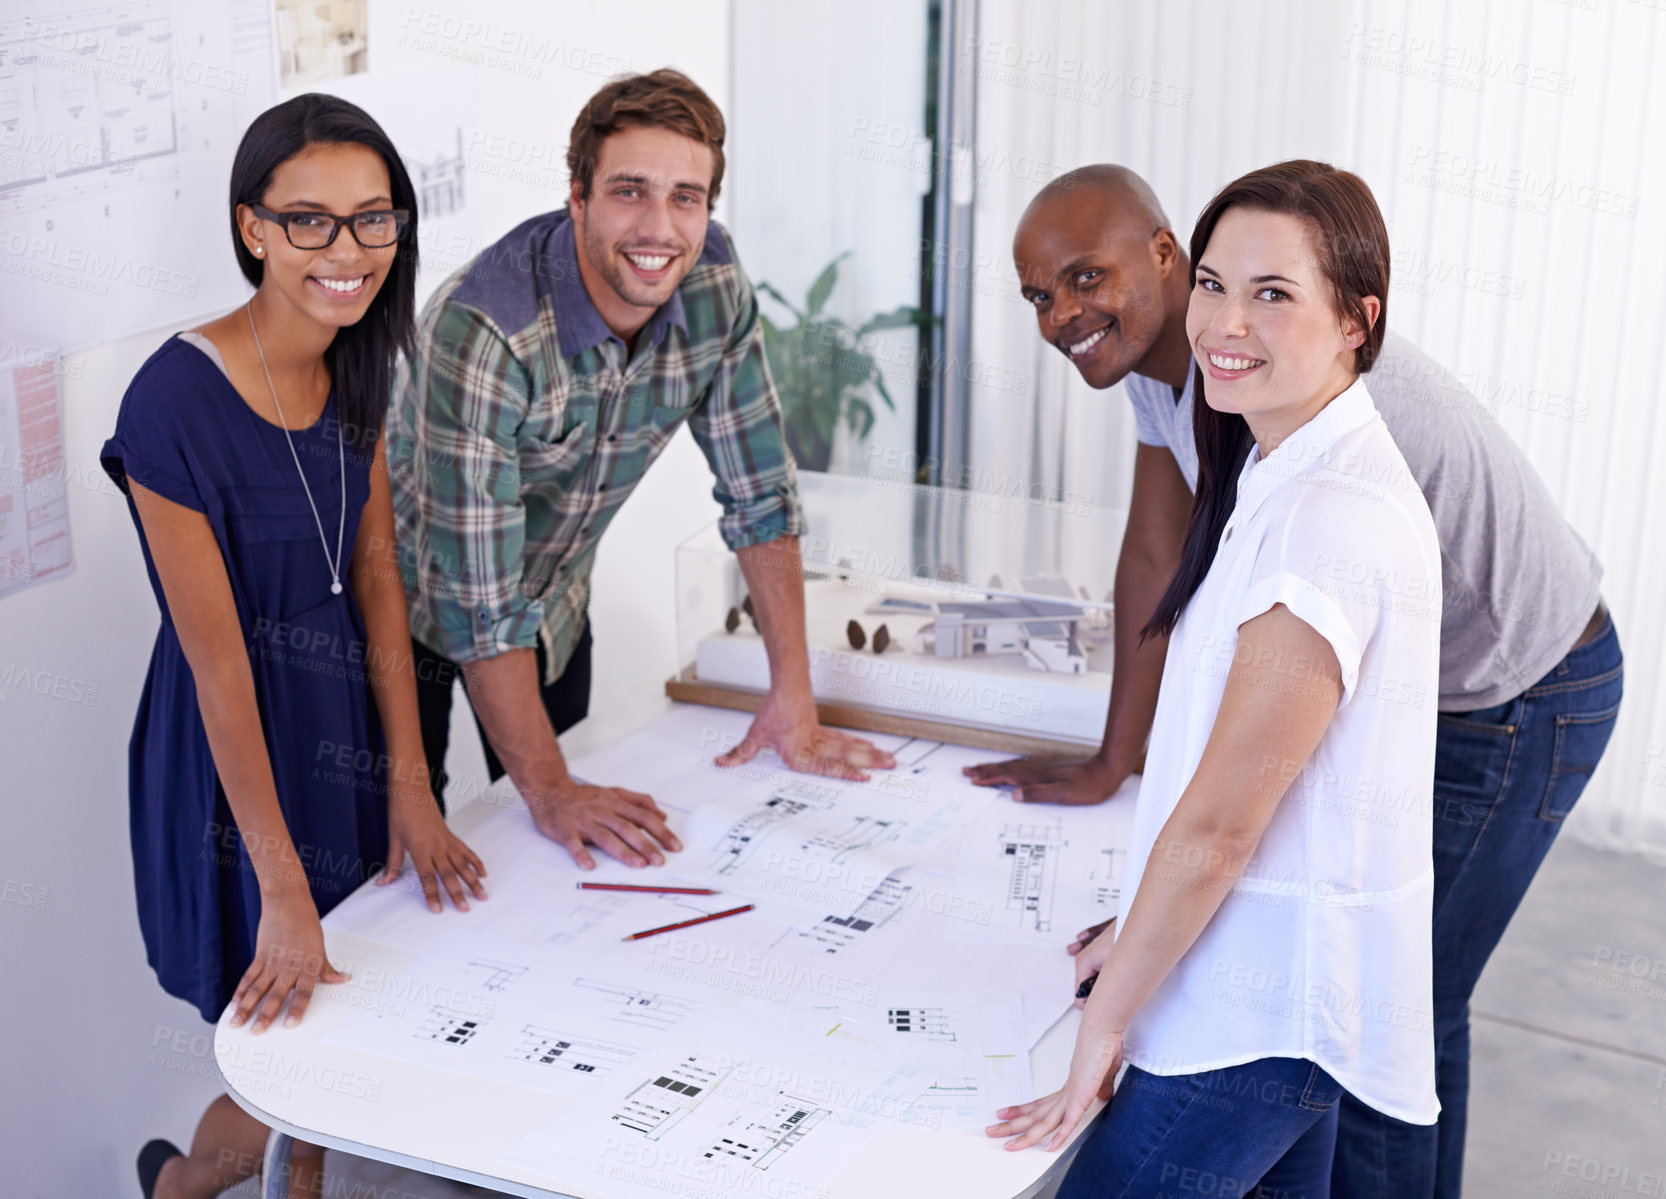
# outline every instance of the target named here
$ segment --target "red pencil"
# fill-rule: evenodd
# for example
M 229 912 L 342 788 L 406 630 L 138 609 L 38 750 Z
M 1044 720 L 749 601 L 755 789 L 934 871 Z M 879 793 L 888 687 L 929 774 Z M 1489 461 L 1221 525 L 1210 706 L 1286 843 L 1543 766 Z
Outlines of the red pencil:
M 667 932 L 681 929 L 753 910 L 754 905 L 747 904 L 732 909 L 636 933 L 627 936 L 621 939 L 628 942 Z
M 577 884 L 578 889 L 646 893 L 659 893 L 697 895 L 714 895 L 721 892 L 710 889 L 652 885 L 641 885 L 610 883 L 581 882 Z

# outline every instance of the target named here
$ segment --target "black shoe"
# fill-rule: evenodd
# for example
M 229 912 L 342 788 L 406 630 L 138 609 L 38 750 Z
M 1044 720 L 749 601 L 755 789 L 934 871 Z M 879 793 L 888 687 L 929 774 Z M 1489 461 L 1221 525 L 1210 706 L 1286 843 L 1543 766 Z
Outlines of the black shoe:
M 173 1143 L 164 1139 L 153 1139 L 142 1148 L 138 1156 L 137 1165 L 138 1174 L 144 1199 L 152 1199 L 155 1186 L 160 1173 L 165 1163 L 173 1157 L 184 1155 Z

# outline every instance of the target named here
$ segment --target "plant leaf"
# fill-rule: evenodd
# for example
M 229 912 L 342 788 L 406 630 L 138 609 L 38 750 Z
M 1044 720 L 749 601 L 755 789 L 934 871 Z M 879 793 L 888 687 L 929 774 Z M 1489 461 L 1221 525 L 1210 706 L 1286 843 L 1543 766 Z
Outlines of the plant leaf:
M 830 261 L 812 285 L 807 296 L 807 310 L 812 316 L 820 313 L 837 282 L 838 264 L 851 253 L 847 250 Z
M 920 318 L 921 314 L 919 309 L 905 305 L 897 308 L 891 312 L 876 315 L 859 328 L 858 336 L 874 331 L 904 327 L 921 323 Z
M 760 281 L 757 285 L 757 289 L 770 297 L 797 316 L 802 324 L 805 314 L 784 297 L 777 289 L 767 282 Z
M 873 381 L 878 393 L 890 411 L 895 412 L 896 408 L 892 398 L 885 384 L 882 371 L 875 371 Z

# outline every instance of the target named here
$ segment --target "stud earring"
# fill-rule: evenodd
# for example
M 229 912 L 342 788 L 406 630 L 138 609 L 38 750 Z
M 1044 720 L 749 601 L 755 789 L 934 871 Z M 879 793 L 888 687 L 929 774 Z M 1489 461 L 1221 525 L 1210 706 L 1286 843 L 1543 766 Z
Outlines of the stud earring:
M 258 256 L 262 256 L 264 253 L 264 247 L 256 247 L 254 253 Z

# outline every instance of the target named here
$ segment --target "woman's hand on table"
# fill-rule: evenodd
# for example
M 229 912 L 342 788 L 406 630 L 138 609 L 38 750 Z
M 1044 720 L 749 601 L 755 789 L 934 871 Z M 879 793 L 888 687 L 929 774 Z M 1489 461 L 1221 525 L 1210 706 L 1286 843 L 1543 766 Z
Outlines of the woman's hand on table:
M 347 982 L 350 976 L 334 968 L 327 959 L 320 918 L 304 881 L 277 896 L 263 896 L 254 957 L 232 996 L 231 1027 L 239 1027 L 253 1016 L 252 1032 L 261 1034 L 277 1015 L 291 991 L 295 994 L 283 1026 L 290 1029 L 301 1022 L 317 984 Z
M 429 909 L 436 913 L 442 912 L 441 887 L 459 912 L 468 910 L 468 891 L 481 901 L 489 898 L 481 880 L 488 873 L 479 857 L 448 827 L 427 787 L 398 782 L 391 784 L 389 804 L 389 841 L 387 862 L 376 885 L 387 886 L 402 877 L 407 851 Z
M 1103 802 L 1116 792 L 1131 772 L 1109 765 L 1096 755 L 1086 758 L 1022 757 L 964 767 L 963 772 L 975 785 L 1010 788 L 1012 797 L 1017 802 L 1085 806 Z
M 1096 1098 L 1109 1100 L 1122 1056 L 1122 1032 L 1092 1034 L 1085 1024 L 1078 1036 L 1066 1085 L 1058 1091 L 1028 1103 L 1000 1109 L 996 1113 L 1001 1121 L 986 1128 L 986 1136 L 1010 1138 L 1003 1147 L 1010 1151 L 1021 1150 L 1041 1142 L 1048 1152 L 1056 1151 L 1065 1144 Z

